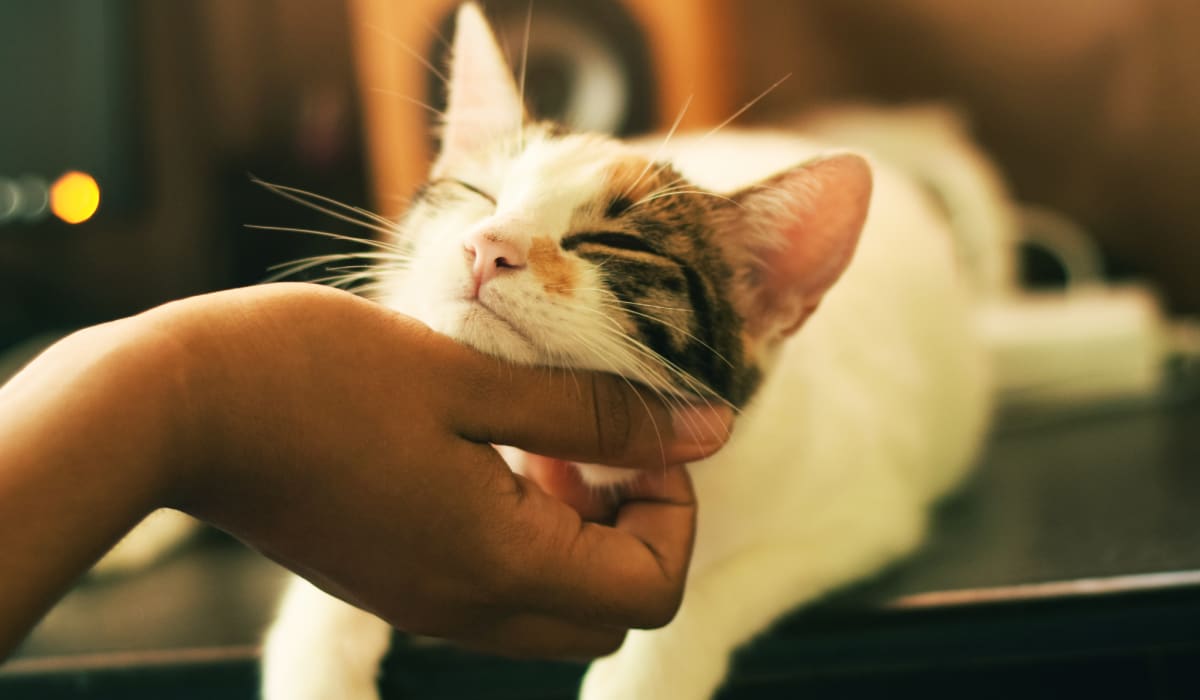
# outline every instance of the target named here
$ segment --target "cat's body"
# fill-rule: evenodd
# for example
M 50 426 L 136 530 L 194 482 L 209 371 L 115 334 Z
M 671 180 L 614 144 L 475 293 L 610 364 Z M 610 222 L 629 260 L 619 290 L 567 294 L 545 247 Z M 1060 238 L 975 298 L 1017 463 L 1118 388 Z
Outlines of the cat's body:
M 585 679 L 583 698 L 707 698 L 725 677 L 730 653 L 788 611 L 848 583 L 870 575 L 914 549 L 921 540 L 931 503 L 964 475 L 986 426 L 988 394 L 985 359 L 969 323 L 968 295 L 956 274 L 950 233 L 936 210 L 913 185 L 876 166 L 873 204 L 854 261 L 801 330 L 784 343 L 776 365 L 739 418 L 731 442 L 715 456 L 691 468 L 700 509 L 696 547 L 684 603 L 677 618 L 662 631 L 633 631 L 618 654 L 595 663 Z M 722 191 L 738 177 L 755 179 L 812 156 L 819 147 L 782 135 L 729 133 L 700 144 L 681 140 L 676 165 L 696 181 Z
M 515 361 L 615 371 L 679 395 L 696 394 L 742 406 L 732 438 L 718 455 L 690 467 L 700 507 L 695 553 L 681 610 L 665 629 L 631 632 L 620 651 L 592 664 L 581 693 L 588 700 L 640 698 L 698 700 L 711 696 L 723 680 L 731 652 L 791 609 L 879 570 L 919 545 L 931 505 L 965 474 L 986 427 L 989 395 L 984 351 L 972 329 L 970 285 L 960 277 L 950 228 L 925 191 L 880 164 L 873 164 L 874 194 L 864 160 L 847 156 L 827 157 L 828 147 L 784 133 L 726 132 L 628 144 L 530 126 L 497 154 L 479 144 L 515 127 L 502 105 L 485 139 L 453 118 L 506 95 L 478 95 L 462 87 L 495 83 L 496 76 L 464 41 L 491 41 L 487 34 L 464 37 L 463 22 L 483 24 L 470 8 L 460 15 L 447 135 L 431 186 L 407 217 L 403 233 L 413 241 L 413 265 L 390 274 L 383 302 L 484 351 Z M 375 698 L 374 678 L 391 636 L 387 625 L 298 581 L 289 593 L 265 645 L 264 692 L 268 700 Z M 639 338 L 689 375 L 643 364 L 647 356 L 612 337 L 614 329 Z M 582 466 L 585 480 L 608 485 L 628 478 L 621 470 Z M 523 455 L 513 452 L 509 462 L 520 472 Z M 655 314 L 648 328 L 638 314 Z

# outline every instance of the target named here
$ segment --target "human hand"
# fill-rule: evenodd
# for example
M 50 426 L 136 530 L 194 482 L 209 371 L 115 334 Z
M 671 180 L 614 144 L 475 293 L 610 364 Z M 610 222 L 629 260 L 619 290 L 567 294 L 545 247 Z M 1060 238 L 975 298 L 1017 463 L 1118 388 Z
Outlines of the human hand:
M 138 317 L 168 340 L 184 379 L 176 383 L 176 448 L 168 503 L 222 527 L 325 589 L 411 632 L 447 638 L 471 648 L 517 655 L 591 656 L 617 648 L 627 628 L 665 625 L 680 603 L 694 533 L 695 501 L 682 463 L 708 455 L 724 443 L 730 415 L 720 411 L 673 419 L 650 394 L 638 394 L 616 377 L 517 367 L 470 350 L 406 317 L 344 293 L 308 285 L 272 285 L 183 300 Z M 583 522 L 577 512 L 505 467 L 492 442 L 569 460 L 648 469 L 628 491 L 612 527 Z

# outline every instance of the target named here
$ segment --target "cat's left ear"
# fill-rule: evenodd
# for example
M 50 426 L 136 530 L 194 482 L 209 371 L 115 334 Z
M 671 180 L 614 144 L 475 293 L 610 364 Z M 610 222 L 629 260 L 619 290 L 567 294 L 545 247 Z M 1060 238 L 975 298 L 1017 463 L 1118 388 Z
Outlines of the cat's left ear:
M 798 330 L 850 263 L 866 218 L 872 187 L 872 175 L 867 161 L 856 155 L 846 154 L 818 159 L 783 172 L 732 195 L 737 205 L 734 220 L 739 230 L 728 233 L 745 255 L 735 300 L 750 335 L 770 343 L 781 339 Z
M 524 108 L 511 71 L 504 58 L 481 10 L 475 3 L 467 3 L 461 6 L 457 14 L 448 87 L 448 103 L 444 116 L 440 164 L 478 155 L 501 140 L 515 138 L 524 121 Z

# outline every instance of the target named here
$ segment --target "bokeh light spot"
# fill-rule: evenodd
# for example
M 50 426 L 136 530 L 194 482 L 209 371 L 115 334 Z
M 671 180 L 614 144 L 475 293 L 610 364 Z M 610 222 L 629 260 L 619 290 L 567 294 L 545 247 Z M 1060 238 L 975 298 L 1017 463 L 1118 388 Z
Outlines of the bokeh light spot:
M 52 212 L 59 218 L 67 223 L 76 224 L 86 221 L 94 215 L 98 208 L 100 200 L 100 188 L 95 179 L 88 174 L 76 171 L 69 171 L 58 178 L 50 188 L 50 204 Z

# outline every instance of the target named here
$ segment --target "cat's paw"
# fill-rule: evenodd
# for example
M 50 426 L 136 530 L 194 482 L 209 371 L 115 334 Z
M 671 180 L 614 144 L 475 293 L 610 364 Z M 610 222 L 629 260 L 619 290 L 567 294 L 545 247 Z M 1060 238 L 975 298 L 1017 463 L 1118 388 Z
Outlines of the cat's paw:
M 339 673 L 322 664 L 318 664 L 314 667 L 296 669 L 287 678 L 275 677 L 264 683 L 262 691 L 262 700 L 379 700 L 380 697 L 374 675 L 367 677 L 360 675 Z
M 672 634 L 673 630 L 667 628 L 659 630 L 632 630 L 618 653 L 594 661 L 584 676 L 579 694 L 580 700 L 657 700 L 664 697 L 673 700 L 709 700 L 719 688 L 728 668 L 728 657 L 716 648 L 700 644 L 702 636 Z
M 289 648 L 276 637 L 267 649 L 263 669 L 262 700 L 380 700 L 377 685 L 378 663 L 372 663 L 373 655 L 355 652 L 352 639 L 350 644 L 335 643 L 296 645 Z
M 262 700 L 378 700 L 377 678 L 381 661 L 389 646 L 392 631 L 387 623 L 328 595 L 301 579 L 294 579 L 289 588 L 279 614 L 268 632 L 263 648 L 262 671 Z

